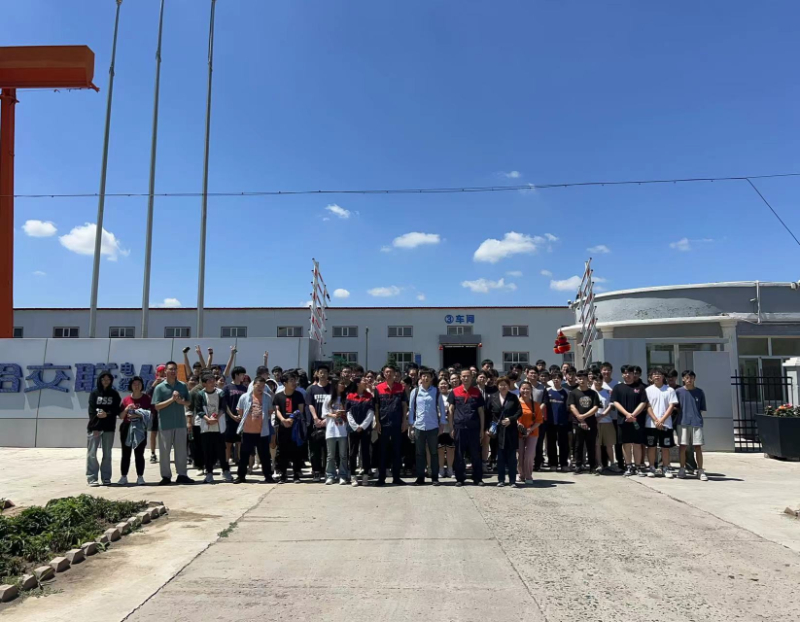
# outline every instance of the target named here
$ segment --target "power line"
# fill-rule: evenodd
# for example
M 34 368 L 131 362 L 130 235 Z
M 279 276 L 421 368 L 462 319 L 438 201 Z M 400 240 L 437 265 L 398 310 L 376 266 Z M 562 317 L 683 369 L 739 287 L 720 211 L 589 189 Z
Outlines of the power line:
M 208 197 L 248 197 L 271 196 L 317 195 L 442 194 L 499 192 L 512 191 L 528 191 L 549 189 L 583 187 L 666 184 L 709 182 L 749 181 L 753 179 L 765 179 L 795 177 L 800 177 L 800 173 L 783 173 L 762 175 L 723 177 L 707 177 L 613 181 L 598 181 L 492 186 L 441 187 L 385 189 L 354 189 L 284 190 L 209 192 Z M 106 197 L 128 198 L 151 197 L 170 198 L 203 196 L 201 192 L 180 192 L 152 193 L 131 192 L 127 193 L 106 193 Z M 97 198 L 99 193 L 41 193 L 39 194 L 14 194 L 15 198 L 28 199 L 51 198 Z
M 781 218 L 778 214 L 755 185 L 750 178 L 745 179 L 762 200 L 772 212 L 777 219 L 783 226 L 792 237 L 800 247 L 800 241 L 791 230 L 788 226 Z

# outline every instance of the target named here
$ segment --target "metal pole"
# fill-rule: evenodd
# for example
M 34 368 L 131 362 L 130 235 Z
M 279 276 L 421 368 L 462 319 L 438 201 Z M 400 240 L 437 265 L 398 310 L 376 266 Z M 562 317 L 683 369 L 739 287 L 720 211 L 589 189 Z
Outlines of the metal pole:
M 0 93 L 0 266 L 4 266 L 0 272 L 0 338 L 13 338 L 13 320 L 14 316 L 13 297 L 14 221 L 14 159 L 16 88 L 4 88 Z
M 158 123 L 162 35 L 165 0 L 161 0 L 160 8 L 156 60 L 155 88 L 152 131 L 150 163 L 148 205 L 146 229 L 145 256 L 143 286 L 141 338 L 148 337 L 150 285 L 154 200 Z
M 206 117 L 203 181 L 201 212 L 198 284 L 197 307 L 197 336 L 202 338 L 204 330 L 204 290 L 205 268 L 206 233 L 208 187 L 209 150 L 212 89 L 213 55 L 215 9 L 216 0 L 211 0 L 211 8 L 209 34 L 207 102 Z
M 91 291 L 89 326 L 89 337 L 93 339 L 96 335 L 97 304 L 103 223 L 108 156 L 111 114 L 112 107 L 113 87 L 115 72 L 115 60 L 119 19 L 122 0 L 116 0 L 116 11 L 111 61 L 109 72 L 109 81 L 105 124 L 100 186 L 96 227 L 93 269 Z

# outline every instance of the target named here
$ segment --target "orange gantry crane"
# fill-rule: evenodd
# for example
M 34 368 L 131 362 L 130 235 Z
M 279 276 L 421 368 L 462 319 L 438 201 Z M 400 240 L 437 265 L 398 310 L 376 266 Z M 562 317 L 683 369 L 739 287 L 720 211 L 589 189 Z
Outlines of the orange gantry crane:
M 0 47 L 0 339 L 13 337 L 13 272 L 14 248 L 13 244 L 14 212 L 14 163 L 15 111 L 17 89 L 68 88 L 80 89 L 89 88 L 98 90 L 92 82 L 94 74 L 94 53 L 86 46 L 27 46 L 23 47 Z

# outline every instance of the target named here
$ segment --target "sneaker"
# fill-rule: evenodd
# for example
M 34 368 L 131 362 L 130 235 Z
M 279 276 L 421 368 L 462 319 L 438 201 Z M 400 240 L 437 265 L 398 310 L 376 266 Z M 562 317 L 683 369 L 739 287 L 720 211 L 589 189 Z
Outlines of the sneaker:
M 315 472 L 313 472 L 312 475 L 312 482 L 319 482 L 320 480 L 320 479 L 319 475 Z
M 516 482 L 516 481 L 512 484 L 513 488 L 518 488 L 516 489 L 522 488 L 522 484 L 520 482 Z
M 203 483 L 209 484 L 214 482 L 213 474 L 211 473 L 207 473 L 203 481 Z
M 99 482 L 95 480 L 96 481 L 89 481 L 88 484 L 91 487 L 99 487 L 100 485 L 100 483 Z
M 266 476 L 263 481 L 268 484 L 274 484 L 277 482 L 276 481 L 273 476 Z
M 698 478 L 702 481 L 708 481 L 708 477 L 705 472 L 704 469 L 699 469 L 697 470 Z
M 358 476 L 356 476 L 353 478 L 352 485 L 354 487 L 358 487 L 362 484 L 361 483 Z
M 457 481 L 455 485 L 457 487 L 463 487 L 463 482 L 459 481 Z
M 247 470 L 247 474 L 250 475 L 254 474 L 253 473 L 253 467 L 248 466 Z
M 580 474 L 584 472 L 585 470 L 583 466 L 581 465 L 577 466 L 575 466 L 574 469 L 573 468 L 575 474 Z
M 406 482 L 401 479 L 397 478 L 393 478 L 392 485 L 397 486 L 403 486 L 407 485 Z
M 565 469 L 563 467 L 559 465 L 560 466 L 556 466 L 555 469 L 556 472 L 561 472 Z
M 664 477 L 668 479 L 673 479 L 674 475 L 671 469 L 669 468 L 665 468 L 664 471 Z
M 375 483 L 374 485 L 377 487 L 382 487 L 386 485 L 386 484 L 385 480 L 378 479 Z
M 157 463 L 158 461 L 157 457 L 155 453 L 151 453 L 150 459 L 150 463 Z
M 478 481 L 474 483 L 474 485 L 482 487 L 483 486 L 485 486 L 485 482 L 482 480 L 478 480 Z
M 608 467 L 609 471 L 616 474 L 622 473 L 623 470 L 619 468 L 616 464 L 615 464 Z
M 339 480 L 339 484 L 342 485 L 346 485 L 349 483 L 351 483 L 346 479 L 342 478 Z
M 414 486 L 419 486 L 424 485 L 424 478 L 417 478 L 413 483 Z
M 445 478 L 446 476 L 446 470 L 443 468 L 439 470 L 439 478 Z
M 161 486 L 170 485 L 171 483 L 171 478 L 169 477 L 162 477 L 158 485 Z
M 630 477 L 635 475 L 636 471 L 635 467 L 631 466 L 628 466 L 626 470 L 624 471 L 623 476 L 626 477 Z
M 325 485 L 332 485 L 335 483 L 335 479 L 332 477 L 328 477 L 325 481 Z
M 678 471 L 678 475 L 676 476 L 680 479 L 685 479 L 686 477 L 686 470 L 685 468 L 680 468 Z
M 533 479 L 526 479 L 524 482 L 527 485 L 533 485 L 534 481 Z M 521 484 L 522 482 L 517 482 Z
M 603 468 L 602 466 L 598 466 L 594 471 L 596 475 L 601 475 L 603 472 Z
M 196 482 L 195 481 L 184 475 L 178 475 L 176 479 L 176 483 L 181 484 L 193 484 Z
M 438 487 L 439 485 L 440 487 L 440 483 L 438 479 L 436 479 L 432 481 L 432 486 Z
M 445 467 L 445 477 L 449 478 L 453 477 L 453 471 L 449 467 Z
M 278 484 L 284 484 L 288 483 L 288 478 L 282 477 L 280 477 L 277 481 Z
M 362 478 L 362 484 L 366 486 L 369 482 L 369 475 L 367 474 L 363 474 L 361 480 Z
M 637 474 L 641 477 L 646 477 L 648 476 L 648 472 L 646 467 L 642 466 L 636 468 Z
M 299 475 L 295 475 L 293 478 L 293 483 L 297 484 L 301 483 L 301 479 Z
M 505 487 L 506 485 L 507 484 L 503 481 L 499 481 L 496 486 L 499 487 Z
M 237 477 L 233 480 L 234 485 L 235 484 L 241 484 L 246 483 L 246 478 L 242 477 L 243 478 Z
M 229 482 L 233 482 L 233 478 L 231 472 L 229 471 L 223 471 L 222 476 L 224 481 Z
M 118 480 L 117 484 L 123 486 L 125 486 L 129 484 L 127 476 L 123 476 Z
M 138 477 L 137 478 L 136 485 L 141 486 L 141 485 L 145 485 L 145 481 L 143 477 L 144 476 L 140 476 Z
M 111 485 L 111 481 L 109 480 L 102 480 L 102 485 L 107 486 Z
M 656 471 L 655 469 L 651 467 L 650 469 L 645 472 L 644 471 L 645 476 L 651 478 L 655 478 L 656 476 Z M 640 471 L 640 475 L 641 475 L 643 471 Z
M 660 468 L 655 469 L 655 476 L 660 477 L 661 477 L 665 474 L 664 473 L 663 469 L 659 467 Z

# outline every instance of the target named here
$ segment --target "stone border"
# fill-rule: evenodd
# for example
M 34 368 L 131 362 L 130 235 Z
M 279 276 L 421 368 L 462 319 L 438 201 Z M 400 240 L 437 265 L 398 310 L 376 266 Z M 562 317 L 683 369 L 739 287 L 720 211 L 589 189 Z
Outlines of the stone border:
M 101 551 L 105 550 L 111 546 L 111 542 L 119 540 L 124 535 L 130 534 L 141 526 L 168 513 L 168 509 L 162 504 L 149 508 L 108 529 L 95 541 L 86 542 L 78 548 L 70 550 L 62 556 L 56 557 L 47 564 L 36 568 L 32 574 L 23 575 L 20 580 L 20 586 L 14 585 L 0 585 L 0 602 L 8 602 L 18 596 L 20 587 L 24 592 L 39 587 L 42 583 L 54 580 L 58 574 L 62 573 L 69 569 L 72 565 L 80 563 Z

